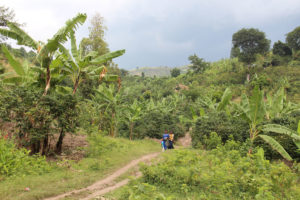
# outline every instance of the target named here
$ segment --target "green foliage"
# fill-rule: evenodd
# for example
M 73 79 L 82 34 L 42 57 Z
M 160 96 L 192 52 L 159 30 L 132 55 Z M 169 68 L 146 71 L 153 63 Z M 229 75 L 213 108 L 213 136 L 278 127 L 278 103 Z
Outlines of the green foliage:
M 25 148 L 17 149 L 13 141 L 7 140 L 0 137 L 0 181 L 8 177 L 15 176 L 24 176 L 30 174 L 40 174 L 48 172 L 52 169 L 51 168 L 44 157 L 36 156 L 29 156 L 30 151 L 26 150 Z
M 191 63 L 191 66 L 188 67 L 195 73 L 202 73 L 207 69 L 208 69 L 210 65 L 207 61 L 206 63 L 203 58 L 199 58 L 196 54 L 189 56 L 189 58 L 188 58 Z
M 180 125 L 178 116 L 172 114 L 168 112 L 163 112 L 159 110 L 152 110 L 145 113 L 137 120 L 136 119 L 133 135 L 134 138 L 143 138 L 145 137 L 156 138 L 160 139 L 165 130 L 172 131 L 174 132 L 175 138 L 177 138 L 184 135 L 184 131 Z M 120 135 L 128 136 L 126 135 L 129 134 L 129 126 L 120 124 Z
M 174 68 L 169 72 L 171 73 L 171 77 L 175 77 L 179 76 L 181 72 L 179 68 Z
M 4 89 L 0 90 L 1 96 L 0 101 L 1 107 L 0 112 L 0 116 L 3 121 L 11 122 L 14 124 L 15 128 L 14 136 L 17 138 L 19 143 L 27 147 L 31 147 L 31 153 L 39 153 L 46 154 L 48 151 L 48 140 L 49 136 L 53 135 L 58 128 L 63 135 L 66 132 L 73 131 L 77 126 L 76 118 L 77 116 L 77 111 L 76 107 L 77 103 L 76 99 L 70 95 L 53 94 L 52 96 L 46 96 L 41 98 L 42 91 L 38 88 L 34 87 L 13 87 L 8 90 Z
M 287 44 L 284 43 L 280 41 L 276 42 L 275 42 L 273 46 L 273 53 L 274 55 L 278 55 L 283 57 L 286 56 L 290 56 L 292 55 L 292 51 Z
M 135 185 L 133 182 L 132 185 L 134 186 L 125 188 L 129 190 L 125 193 L 125 191 L 120 198 L 120 199 L 137 200 L 169 200 L 174 199 L 170 197 L 166 198 L 165 195 L 160 192 L 159 193 L 159 188 L 147 183 L 141 183 L 141 184 L 136 181 L 135 180 Z
M 133 182 L 123 190 L 122 196 L 126 197 L 133 193 L 137 195 L 141 192 L 134 189 L 141 184 L 146 184 L 148 185 L 143 194 L 153 191 L 153 196 L 163 195 L 173 199 L 272 199 L 276 198 L 281 199 L 295 199 L 299 198 L 300 193 L 298 189 L 299 185 L 298 179 L 299 175 L 282 163 L 271 163 L 264 158 L 264 151 L 260 149 L 250 157 L 240 153 L 238 144 L 232 141 L 211 151 L 201 151 L 177 150 L 172 154 L 166 155 L 163 161 L 151 166 L 142 165 L 143 178 L 138 182 Z
M 16 73 L 9 72 L 2 75 L 1 74 L 0 81 L 2 78 L 3 83 L 10 84 L 22 85 L 26 85 L 34 83 L 36 80 L 36 73 L 33 71 L 35 67 L 31 66 L 30 65 L 27 61 L 23 62 L 22 64 L 16 59 L 14 57 L 9 51 L 5 45 L 2 45 L 2 50 L 8 60 L 9 63 L 15 72 Z
M 204 134 L 203 140 L 203 144 L 205 149 L 209 150 L 217 148 L 217 146 L 222 144 L 222 140 L 220 139 L 222 139 L 216 132 L 212 132 L 211 134 L 210 132 L 209 138 L 205 135 Z
M 253 28 L 247 29 L 244 28 L 233 34 L 232 39 L 232 45 L 233 43 L 232 52 L 232 56 L 234 57 L 238 57 L 240 61 L 244 62 L 248 64 L 254 62 L 256 59 L 256 54 L 263 54 L 267 52 L 269 50 L 270 46 L 270 40 L 266 40 L 265 33 Z
M 297 27 L 292 31 L 288 33 L 287 33 L 286 37 L 286 41 L 289 47 L 295 51 L 296 51 L 300 50 L 300 26 L 298 27 Z
M 200 145 L 204 142 L 205 138 L 209 138 L 212 132 L 216 132 L 221 138 L 223 143 L 225 143 L 230 137 L 231 134 L 235 140 L 241 142 L 245 141 L 248 136 L 248 132 L 249 128 L 248 124 L 245 121 L 238 117 L 232 117 L 228 116 L 225 112 L 220 112 L 212 111 L 207 113 L 205 117 L 199 118 L 196 123 L 191 135 L 192 137 L 192 143 L 195 147 Z
M 98 13 L 96 13 L 91 19 L 90 21 L 91 25 L 89 28 L 89 37 L 87 38 L 83 38 L 81 45 L 83 48 L 83 55 L 87 55 L 90 51 L 97 51 L 99 56 L 109 52 L 108 44 L 105 42 L 104 38 L 105 30 L 107 29 L 104 25 L 104 18 Z

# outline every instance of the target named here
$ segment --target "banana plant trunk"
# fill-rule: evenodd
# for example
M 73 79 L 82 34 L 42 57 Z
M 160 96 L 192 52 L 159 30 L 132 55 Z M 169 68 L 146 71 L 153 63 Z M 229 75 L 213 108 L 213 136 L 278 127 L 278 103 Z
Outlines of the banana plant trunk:
M 78 74 L 78 77 L 77 77 L 75 82 L 73 92 L 73 96 L 76 92 L 79 84 L 79 78 L 80 78 Z
M 114 126 L 115 121 L 114 123 L 115 117 L 115 113 L 112 113 L 112 117 L 111 128 L 111 136 L 114 137 L 114 131 L 115 133 Z
M 134 123 L 132 122 L 130 122 L 130 140 L 132 140 L 133 133 L 133 129 Z
M 43 96 L 47 95 L 48 90 L 50 89 L 50 85 L 51 77 L 50 67 L 48 65 L 47 69 L 46 80 L 46 85 L 45 90 L 43 94 Z

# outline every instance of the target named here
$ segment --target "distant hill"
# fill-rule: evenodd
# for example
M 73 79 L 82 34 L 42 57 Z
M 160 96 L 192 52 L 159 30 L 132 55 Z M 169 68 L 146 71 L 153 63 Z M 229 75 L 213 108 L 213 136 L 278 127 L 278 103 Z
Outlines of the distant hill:
M 175 68 L 164 66 L 160 66 L 162 67 L 142 67 L 135 69 L 129 70 L 129 74 L 132 75 L 136 75 L 141 76 L 142 74 L 143 71 L 145 75 L 146 76 L 152 76 L 150 77 L 156 76 L 160 77 L 165 76 L 170 76 L 170 71 Z M 188 69 L 188 65 L 184 66 L 176 67 L 179 68 L 181 71 L 181 73 L 186 73 Z

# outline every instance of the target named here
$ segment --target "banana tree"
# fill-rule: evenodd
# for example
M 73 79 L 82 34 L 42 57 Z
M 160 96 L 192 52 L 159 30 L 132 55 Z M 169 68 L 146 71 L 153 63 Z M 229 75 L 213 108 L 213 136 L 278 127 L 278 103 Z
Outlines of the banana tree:
M 258 138 L 260 138 L 267 143 L 276 151 L 283 157 L 287 160 L 293 160 L 290 156 L 280 144 L 274 139 L 270 136 L 262 134 L 261 133 L 261 129 L 265 131 L 267 131 L 270 125 L 266 125 L 259 128 L 259 124 L 266 120 L 266 106 L 264 100 L 264 93 L 257 87 L 256 86 L 252 92 L 252 96 L 248 99 L 248 98 L 244 93 L 242 96 L 242 100 L 238 106 L 236 103 L 236 108 L 238 109 L 240 113 L 241 114 L 237 115 L 245 119 L 249 124 L 250 130 L 249 129 L 251 143 L 253 144 L 254 140 Z M 300 137 L 294 134 L 287 134 L 287 132 L 283 131 L 279 132 L 278 133 L 286 135 L 298 141 Z M 249 153 L 251 153 L 253 149 L 249 148 Z M 273 125 L 276 126 L 278 125 Z
M 14 57 L 9 51 L 5 45 L 2 45 L 2 51 L 7 59 L 8 59 L 8 62 L 14 71 L 15 72 L 8 72 L 0 75 L 0 80 L 1 80 L 6 84 L 10 84 L 23 85 L 30 84 L 36 82 L 36 73 L 31 69 L 33 69 L 32 65 L 30 68 L 30 64 L 26 61 L 21 64 L 18 60 L 14 58 Z
M 297 110 L 300 110 L 300 106 L 296 104 L 290 103 L 292 102 L 287 102 L 286 97 L 286 95 L 283 87 L 280 87 L 274 95 L 268 94 L 267 93 L 266 110 L 266 115 L 267 119 L 272 119 L 276 117 L 280 117 L 283 114 L 288 114 Z
M 265 132 L 273 132 L 279 134 L 286 135 L 292 138 L 293 141 L 298 148 L 299 153 L 300 151 L 300 122 L 299 120 L 297 131 L 295 131 L 284 126 L 283 126 L 276 124 L 268 124 L 263 126 L 262 130 Z
M 118 112 L 119 111 L 118 107 L 120 103 L 121 96 L 120 92 L 116 92 L 115 86 L 112 84 L 108 86 L 110 87 L 106 87 L 102 85 L 99 86 L 97 90 L 95 90 L 95 95 L 92 97 L 96 104 L 99 104 L 103 110 L 103 112 L 101 112 L 101 116 L 103 113 L 106 119 L 109 123 L 109 131 L 111 136 L 114 137 L 116 134 L 116 128 L 117 124 Z M 103 120 L 104 118 L 100 116 L 100 120 Z
M 140 104 L 139 104 L 136 99 L 130 106 L 129 105 L 125 111 L 125 116 L 129 124 L 130 134 L 129 136 L 131 141 L 133 138 L 133 133 L 134 123 L 138 120 L 139 120 L 142 114 L 142 108 Z
M 205 97 L 202 99 L 197 99 L 201 105 L 206 107 L 212 110 L 219 111 L 226 110 L 228 114 L 227 105 L 231 103 L 230 102 L 232 97 L 232 93 L 230 89 L 231 88 L 226 88 L 224 92 L 223 93 L 221 100 L 219 103 L 216 103 L 209 98 Z
M 90 76 L 99 76 L 99 80 L 118 81 L 119 76 L 114 75 L 106 75 L 107 70 L 104 66 L 100 66 L 110 60 L 111 60 L 124 54 L 126 50 L 120 50 L 112 52 L 99 56 L 97 52 L 93 51 L 89 52 L 87 55 L 83 55 L 83 49 L 81 45 L 77 48 L 75 35 L 73 30 L 70 32 L 71 46 L 71 54 L 69 54 L 69 51 L 62 46 L 60 46 L 60 51 L 63 53 L 59 57 L 65 65 L 65 70 L 66 74 L 70 76 L 73 82 L 73 94 L 75 94 L 79 85 L 82 80 L 82 74 L 84 73 Z
M 9 29 L 0 29 L 0 34 L 13 39 L 17 40 L 17 44 L 27 46 L 31 48 L 36 51 L 37 55 L 36 59 L 40 64 L 40 66 L 46 69 L 46 80 L 45 87 L 43 95 L 46 95 L 50 88 L 51 74 L 50 66 L 52 61 L 53 61 L 53 57 L 55 53 L 62 44 L 67 41 L 70 36 L 71 32 L 75 30 L 79 25 L 84 23 L 87 17 L 86 14 L 79 14 L 70 20 L 68 20 L 63 28 L 59 29 L 57 33 L 50 39 L 46 43 L 38 42 L 31 38 L 26 32 L 21 29 L 16 25 L 12 23 L 8 23 L 7 25 Z

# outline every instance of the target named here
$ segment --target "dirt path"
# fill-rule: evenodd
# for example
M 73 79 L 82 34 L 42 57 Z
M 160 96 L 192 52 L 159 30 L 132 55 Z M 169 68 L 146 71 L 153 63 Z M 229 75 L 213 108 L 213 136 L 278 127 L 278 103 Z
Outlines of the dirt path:
M 155 153 L 149 154 L 142 157 L 138 159 L 131 161 L 130 163 L 114 172 L 114 173 L 103 179 L 85 188 L 80 189 L 71 191 L 57 196 L 45 199 L 46 200 L 57 200 L 70 196 L 81 193 L 85 193 L 86 192 L 90 194 L 84 198 L 80 199 L 86 200 L 99 196 L 118 188 L 128 183 L 128 179 L 123 180 L 117 183 L 114 182 L 115 179 L 120 176 L 126 172 L 130 169 L 135 167 L 141 162 L 145 162 L 150 160 L 154 158 L 159 155 L 159 151 Z M 142 173 L 138 173 L 137 172 L 136 177 L 140 177 Z
M 177 143 L 180 145 L 184 146 L 182 147 L 187 147 L 191 146 L 192 140 L 189 132 L 191 131 L 187 132 L 184 137 L 178 139 Z

